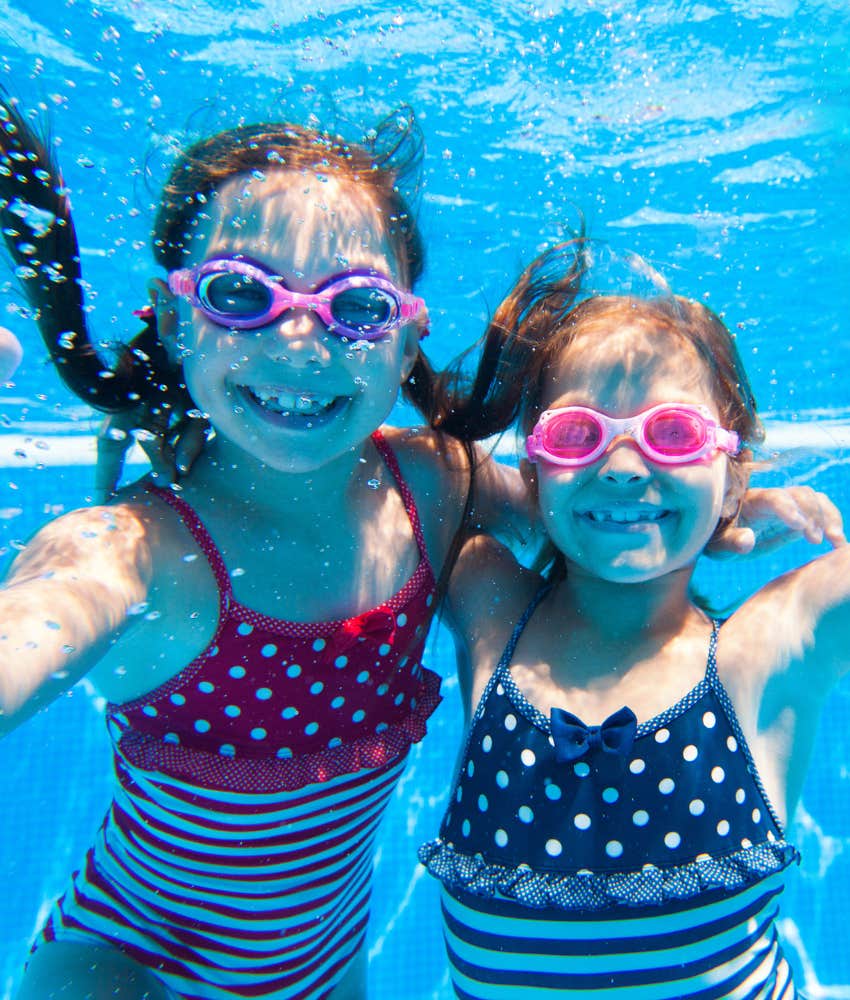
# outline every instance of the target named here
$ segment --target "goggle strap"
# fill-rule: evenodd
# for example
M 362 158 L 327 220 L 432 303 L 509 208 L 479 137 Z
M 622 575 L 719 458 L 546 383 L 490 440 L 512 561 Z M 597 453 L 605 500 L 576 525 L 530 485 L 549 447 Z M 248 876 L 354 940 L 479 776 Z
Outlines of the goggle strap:
M 171 292 L 177 296 L 184 296 L 193 300 L 195 297 L 195 277 L 191 269 L 182 269 L 169 272 L 168 277 L 168 286 Z

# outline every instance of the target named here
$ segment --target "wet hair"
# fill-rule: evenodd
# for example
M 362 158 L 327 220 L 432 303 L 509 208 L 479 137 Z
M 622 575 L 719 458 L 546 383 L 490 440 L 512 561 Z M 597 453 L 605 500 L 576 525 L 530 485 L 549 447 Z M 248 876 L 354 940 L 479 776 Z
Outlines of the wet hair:
M 751 445 L 763 440 L 764 432 L 756 413 L 756 403 L 735 340 L 721 319 L 703 304 L 670 294 L 650 298 L 622 295 L 595 295 L 579 300 L 590 265 L 589 241 L 582 229 L 573 239 L 547 249 L 524 270 L 515 285 L 498 307 L 482 339 L 442 373 L 434 395 L 434 424 L 464 440 L 478 440 L 498 434 L 516 424 L 524 436 L 530 434 L 546 404 L 547 374 L 579 336 L 604 336 L 619 325 L 637 325 L 690 346 L 705 363 L 722 426 L 737 432 L 744 446 L 738 456 L 729 456 L 732 484 L 741 496 L 748 481 L 752 460 Z M 714 534 L 720 534 L 738 513 L 721 518 Z M 470 361 L 477 361 L 470 375 Z
M 0 90 L 0 217 L 6 246 L 43 339 L 63 381 L 77 395 L 96 409 L 112 413 L 145 404 L 151 415 L 166 410 L 184 413 L 193 407 L 179 365 L 171 361 L 157 334 L 155 318 L 149 312 L 142 314 L 144 329 L 119 351 L 117 362 L 111 366 L 101 357 L 92 342 L 86 318 L 78 242 L 65 189 L 49 133 L 41 134 L 24 119 L 14 100 Z M 424 271 L 423 243 L 409 202 L 417 194 L 424 144 L 411 109 L 404 108 L 379 123 L 364 142 L 356 145 L 329 133 L 284 122 L 239 126 L 196 142 L 179 154 L 164 187 L 152 234 L 154 259 L 168 271 L 184 266 L 194 223 L 215 190 L 228 178 L 250 172 L 275 169 L 329 173 L 369 190 L 382 219 L 386 234 L 411 287 Z M 432 369 L 421 348 L 403 392 L 423 414 L 432 407 Z

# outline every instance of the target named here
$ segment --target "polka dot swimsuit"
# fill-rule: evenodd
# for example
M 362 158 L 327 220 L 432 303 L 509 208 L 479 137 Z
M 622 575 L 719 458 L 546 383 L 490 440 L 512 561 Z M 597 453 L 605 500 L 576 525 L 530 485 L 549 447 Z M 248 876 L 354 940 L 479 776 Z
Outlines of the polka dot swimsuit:
M 511 677 L 510 660 L 523 629 L 547 589 L 542 589 L 523 616 L 487 686 L 474 715 L 464 755 L 438 839 L 420 848 L 420 860 L 445 884 L 448 896 L 493 913 L 475 898 L 513 901 L 510 916 L 520 920 L 518 906 L 561 911 L 563 918 L 644 908 L 649 913 L 701 897 L 734 893 L 780 871 L 798 856 L 784 840 L 780 823 L 765 794 L 733 708 L 717 674 L 715 655 L 719 628 L 712 627 L 705 677 L 675 705 L 637 727 L 627 753 L 608 751 L 592 739 L 585 752 L 566 762 L 557 758 L 552 723 L 523 696 Z
M 126 754 L 136 761 L 182 772 L 196 768 L 206 755 L 203 767 L 210 780 L 241 784 L 250 774 L 264 787 L 270 782 L 292 787 L 314 777 L 370 766 L 388 752 L 399 752 L 425 732 L 421 725 L 435 705 L 439 680 L 419 663 L 433 600 L 434 581 L 412 496 L 398 473 L 397 462 L 380 436 L 376 440 L 392 472 L 396 474 L 422 558 L 410 580 L 384 604 L 350 619 L 307 624 L 271 618 L 239 604 L 233 596 L 230 578 L 219 551 L 194 511 L 172 492 L 152 490 L 179 513 L 210 563 L 219 588 L 219 624 L 209 646 L 177 675 L 142 698 L 109 709 L 110 728 Z

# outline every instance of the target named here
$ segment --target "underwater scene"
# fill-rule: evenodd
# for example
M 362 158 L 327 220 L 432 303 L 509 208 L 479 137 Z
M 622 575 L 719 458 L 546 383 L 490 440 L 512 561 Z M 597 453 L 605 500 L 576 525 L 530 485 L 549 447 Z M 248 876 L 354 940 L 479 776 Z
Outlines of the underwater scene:
M 806 485 L 825 492 L 850 520 L 850 230 L 847 225 L 850 182 L 850 13 L 844 0 L 683 0 L 414 1 L 403 5 L 377 0 L 0 0 L 0 85 L 54 143 L 77 226 L 89 328 L 105 358 L 137 334 L 150 277 L 163 277 L 149 246 L 159 193 L 177 151 L 194 138 L 245 123 L 284 119 L 338 132 L 356 142 L 381 118 L 415 116 L 425 141 L 424 170 L 412 198 L 426 248 L 424 273 L 415 290 L 428 306 L 427 355 L 438 368 L 476 340 L 524 265 L 583 221 L 600 249 L 599 287 L 607 293 L 647 291 L 633 254 L 659 272 L 674 292 L 710 306 L 734 332 L 767 433 L 752 482 L 767 486 Z M 14 997 L 33 938 L 87 850 L 109 804 L 112 762 L 103 699 L 85 679 L 0 742 L 0 874 L 0 1000 Z M 379 829 L 367 942 L 370 997 L 445 1000 L 454 995 L 442 942 L 439 885 L 417 861 L 417 846 L 436 836 L 447 803 L 464 719 L 451 635 L 439 620 L 432 626 L 423 663 L 442 676 L 442 700 L 395 787 Z M 1 321 L 21 342 L 24 359 L 0 390 L 0 550 L 4 572 L 31 535 L 51 518 L 94 501 L 95 436 L 102 417 L 62 385 L 9 263 L 3 276 Z M 811 1000 L 850 1000 L 850 681 L 845 677 L 828 697 L 789 838 L 803 856 L 784 892 L 777 926 L 799 991 Z M 827 549 L 798 541 L 753 558 L 699 559 L 695 583 L 715 607 L 731 609 L 767 581 Z M 501 462 L 517 464 L 521 439 L 511 431 L 492 444 Z M 135 446 L 124 471 L 125 483 L 146 473 L 145 454 Z M 389 422 L 417 423 L 415 410 L 400 401 Z

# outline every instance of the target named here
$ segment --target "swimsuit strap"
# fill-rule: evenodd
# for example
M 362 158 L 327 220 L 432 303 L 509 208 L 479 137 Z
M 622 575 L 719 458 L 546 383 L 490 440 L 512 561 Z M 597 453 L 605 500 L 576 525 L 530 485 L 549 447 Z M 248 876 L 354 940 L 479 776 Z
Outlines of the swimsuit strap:
M 720 686 L 719 678 L 717 670 L 716 655 L 719 631 L 723 621 L 716 619 L 711 619 L 712 629 L 709 644 L 705 676 L 707 681 L 714 687 Z
M 222 618 L 227 611 L 232 601 L 232 589 L 230 577 L 221 554 L 210 534 L 193 508 L 185 501 L 170 490 L 149 484 L 148 490 L 172 507 L 186 526 L 203 552 L 214 575 L 219 593 L 219 611 Z
M 402 475 L 397 458 L 380 430 L 378 429 L 372 433 L 371 438 L 378 452 L 391 473 L 399 490 L 421 557 L 425 562 L 429 561 L 420 520 L 413 495 Z
M 508 671 L 517 644 L 525 628 L 539 604 L 554 586 L 552 582 L 545 582 L 540 587 L 518 621 L 504 649 L 493 675 L 501 675 Z

